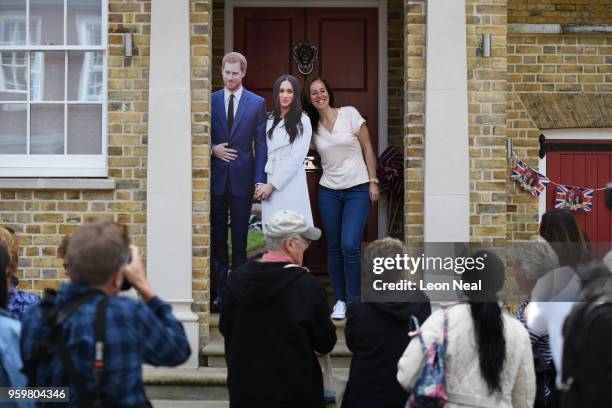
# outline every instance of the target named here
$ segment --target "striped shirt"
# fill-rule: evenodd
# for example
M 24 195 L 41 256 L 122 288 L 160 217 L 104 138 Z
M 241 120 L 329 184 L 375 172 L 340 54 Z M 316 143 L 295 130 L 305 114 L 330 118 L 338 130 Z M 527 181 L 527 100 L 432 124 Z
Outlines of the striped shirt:
M 549 338 L 548 334 L 540 335 L 535 333 L 527 326 L 526 321 L 524 314 L 525 309 L 531 300 L 528 297 L 523 300 L 516 314 L 516 318 L 524 325 L 528 332 L 530 337 L 531 343 L 533 348 L 539 351 L 542 357 L 548 365 L 552 365 L 552 355 L 550 347 Z M 551 392 L 550 388 L 546 384 L 544 392 L 546 397 L 550 396 Z

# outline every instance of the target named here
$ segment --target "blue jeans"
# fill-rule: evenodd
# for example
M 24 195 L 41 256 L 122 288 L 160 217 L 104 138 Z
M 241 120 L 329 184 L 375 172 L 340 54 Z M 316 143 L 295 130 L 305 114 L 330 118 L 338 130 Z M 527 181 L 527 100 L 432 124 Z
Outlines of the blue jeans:
M 318 195 L 318 205 L 324 234 L 328 244 L 328 270 L 334 294 L 337 300 L 346 302 L 345 289 L 348 283 L 348 302 L 360 296 L 361 282 L 361 267 L 360 250 L 361 240 L 367 220 L 370 208 L 369 187 L 368 182 L 350 188 L 337 190 L 319 186 Z

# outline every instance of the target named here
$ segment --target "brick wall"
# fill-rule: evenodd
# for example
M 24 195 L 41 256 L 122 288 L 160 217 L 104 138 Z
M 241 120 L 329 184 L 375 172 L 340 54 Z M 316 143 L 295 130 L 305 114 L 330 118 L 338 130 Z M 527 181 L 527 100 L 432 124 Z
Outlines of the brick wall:
M 468 112 L 470 159 L 470 236 L 472 241 L 496 242 L 505 240 L 506 232 L 506 111 L 506 0 L 466 0 L 468 84 Z M 482 34 L 491 34 L 491 58 L 483 58 L 479 50 Z
M 535 1 L 531 0 L 508 0 L 508 23 L 537 24 L 612 24 L 612 0 L 539 0 Z
M 213 0 L 213 19 L 212 42 L 212 90 L 214 91 L 222 88 L 223 84 L 221 72 L 221 64 L 225 49 L 224 48 L 224 44 L 225 32 L 224 28 L 225 10 L 225 0 Z
M 405 27 L 404 90 L 405 94 L 404 115 L 404 216 L 404 238 L 407 243 L 416 243 L 423 242 L 423 223 L 424 157 L 424 142 L 426 57 L 426 0 L 405 0 Z
M 209 216 L 210 206 L 210 120 L 211 68 L 212 46 L 211 40 L 212 26 L 212 0 L 190 0 L 191 71 L 191 108 L 192 155 L 192 207 L 193 211 L 192 260 L 192 291 L 194 302 L 192 309 L 200 318 L 200 344 L 204 345 L 208 337 L 208 329 L 210 282 L 210 220 Z
M 538 144 L 539 128 L 594 127 L 611 125 L 605 101 L 610 99 L 612 92 L 612 36 L 572 35 L 509 35 L 508 40 L 508 91 L 507 118 L 508 136 L 512 139 L 515 153 L 529 165 L 538 168 Z M 538 232 L 538 206 L 537 199 L 519 190 L 508 180 L 508 240 L 525 239 Z M 604 114 L 597 106 L 604 106 Z
M 62 279 L 66 279 L 61 260 L 57 259 L 57 247 L 61 242 L 63 235 L 71 232 L 80 224 L 91 218 L 110 215 L 117 221 L 128 225 L 133 242 L 146 252 L 145 222 L 146 218 L 146 172 L 150 10 L 150 3 L 144 0 L 127 3 L 123 1 L 109 0 L 108 103 L 108 176 L 116 180 L 116 189 L 111 191 L 65 191 L 59 190 L 27 191 L 23 190 L 15 191 L 4 190 L 0 192 L 0 222 L 14 228 L 20 237 L 21 253 L 19 265 L 20 287 L 38 292 L 47 287 L 57 287 Z M 135 49 L 133 57 L 123 57 L 122 32 L 133 32 Z
M 519 92 L 567 92 L 608 93 L 612 92 L 612 36 L 572 35 L 510 35 L 508 41 L 508 79 L 510 91 Z
M 494 242 L 505 238 L 506 210 L 505 206 L 506 154 L 506 119 L 505 115 L 506 97 L 506 9 L 505 0 L 478 1 L 466 0 L 466 23 L 468 70 L 468 112 L 470 155 L 470 234 L 473 240 Z M 406 0 L 406 31 L 405 122 L 406 134 L 404 139 L 405 149 L 405 238 L 407 242 L 419 242 L 423 240 L 423 148 L 424 136 L 426 58 L 425 60 L 426 2 L 417 0 Z M 492 58 L 482 58 L 477 52 L 483 34 L 491 34 Z

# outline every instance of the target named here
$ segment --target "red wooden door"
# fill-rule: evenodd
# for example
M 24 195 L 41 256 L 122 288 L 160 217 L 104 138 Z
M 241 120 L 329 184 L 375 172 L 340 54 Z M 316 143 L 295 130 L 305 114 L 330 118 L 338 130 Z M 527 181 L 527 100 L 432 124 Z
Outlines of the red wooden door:
M 608 182 L 612 181 L 612 152 L 598 151 L 552 151 L 546 153 L 546 175 L 553 181 L 564 184 L 595 189 L 604 187 Z M 604 191 L 596 191 L 593 198 L 592 211 L 588 212 L 574 211 L 577 222 L 593 243 L 607 243 L 612 242 L 612 219 L 610 211 L 605 205 L 604 196 Z M 555 190 L 554 186 L 546 189 L 546 207 L 547 211 L 554 209 Z M 573 143 L 588 144 L 590 141 L 547 140 L 547 143 Z M 605 250 L 603 245 L 600 249 L 595 252 L 601 252 Z M 595 142 L 601 144 L 601 139 Z
M 291 54 L 292 49 L 297 43 L 306 41 L 319 47 L 319 55 L 311 75 L 324 77 L 334 89 L 335 107 L 354 105 L 366 119 L 374 148 L 378 153 L 378 8 L 254 8 L 240 7 L 234 9 L 234 49 L 244 54 L 248 61 L 247 74 L 244 81 L 245 87 L 265 98 L 268 110 L 273 108 L 272 89 L 275 80 L 282 74 L 291 73 L 303 84 L 307 78 L 299 72 Z M 323 239 L 311 245 L 305 256 L 305 263 L 314 273 L 327 273 L 327 247 Z M 322 173 L 315 171 L 307 173 L 310 198 L 315 225 L 321 227 L 317 206 L 317 185 Z M 373 205 L 363 239 L 369 242 L 378 238 L 377 206 Z

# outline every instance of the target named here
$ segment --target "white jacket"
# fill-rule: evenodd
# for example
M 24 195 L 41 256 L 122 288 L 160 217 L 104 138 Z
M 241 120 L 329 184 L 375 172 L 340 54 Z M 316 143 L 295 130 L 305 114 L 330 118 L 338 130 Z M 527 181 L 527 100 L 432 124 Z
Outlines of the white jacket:
M 448 348 L 445 359 L 446 377 L 446 388 L 449 400 L 444 408 L 482 407 L 491 408 L 532 408 L 535 396 L 536 384 L 531 345 L 528 333 L 520 322 L 507 314 L 503 313 L 506 348 L 506 358 L 501 377 L 501 390 L 490 395 L 485 381 L 481 373 L 473 321 L 468 303 L 461 303 L 448 308 L 449 323 L 448 338 Z M 420 343 L 416 337 L 410 343 L 399 361 L 397 379 L 404 388 L 410 390 L 414 385 L 420 374 L 424 358 Z M 443 310 L 438 310 L 429 317 L 421 327 L 425 344 L 429 347 L 433 341 L 442 341 L 443 329 Z
M 309 225 L 314 225 L 310 203 L 306 172 L 304 166 L 304 161 L 309 149 L 312 133 L 310 121 L 307 115 L 302 114 L 301 121 L 304 131 L 290 144 L 288 132 L 284 127 L 284 120 L 280 121 L 275 128 L 271 139 L 266 136 L 267 147 L 267 162 L 265 168 L 268 183 L 272 184 L 275 189 L 266 201 L 262 201 L 262 224 L 265 228 L 271 215 L 280 210 L 292 210 L 304 216 Z M 273 123 L 272 119 L 267 120 L 266 135 Z

